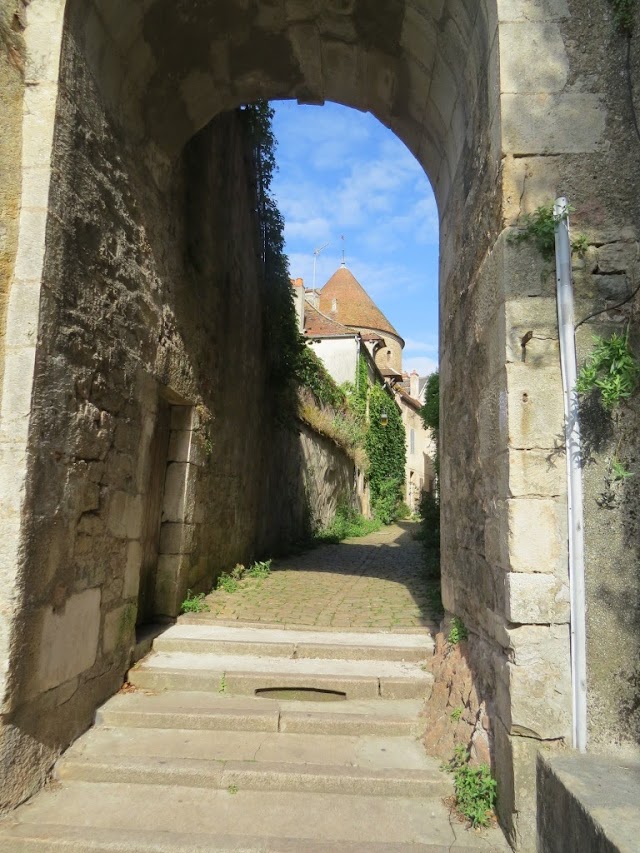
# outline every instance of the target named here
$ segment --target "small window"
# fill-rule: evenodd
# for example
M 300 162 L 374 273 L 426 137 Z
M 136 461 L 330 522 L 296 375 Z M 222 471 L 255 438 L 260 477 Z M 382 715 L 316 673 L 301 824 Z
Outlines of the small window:
M 337 312 L 337 299 L 334 298 L 332 301 L 332 312 Z
M 415 430 L 411 428 L 410 435 L 410 452 L 411 454 L 415 454 Z

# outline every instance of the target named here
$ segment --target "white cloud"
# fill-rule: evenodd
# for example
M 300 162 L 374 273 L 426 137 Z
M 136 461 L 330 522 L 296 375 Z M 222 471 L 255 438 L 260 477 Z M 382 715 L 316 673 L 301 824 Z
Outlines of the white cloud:
M 404 352 L 419 352 L 438 353 L 438 345 L 437 341 L 423 341 L 414 339 L 409 337 L 405 341 L 405 347 Z
M 404 358 L 403 356 L 403 369 L 410 374 L 415 369 L 421 377 L 425 377 L 438 370 L 438 361 L 427 357 L 418 357 Z

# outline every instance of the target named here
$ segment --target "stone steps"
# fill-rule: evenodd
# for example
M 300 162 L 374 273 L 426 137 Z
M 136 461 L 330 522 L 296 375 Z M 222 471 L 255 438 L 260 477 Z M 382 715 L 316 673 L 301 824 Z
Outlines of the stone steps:
M 116 833 L 116 846 L 98 846 L 93 849 L 135 853 L 146 848 L 137 846 L 136 835 L 153 833 L 171 843 L 166 849 L 175 853 L 174 834 L 186 850 L 200 849 L 192 842 L 210 844 L 201 849 L 215 849 L 215 839 L 229 837 L 236 841 L 243 837 L 262 839 L 255 850 L 274 849 L 286 839 L 290 850 L 307 851 L 320 842 L 327 849 L 340 850 L 342 844 L 374 841 L 380 844 L 438 845 L 447 850 L 455 841 L 447 812 L 437 799 L 373 796 L 338 793 L 311 793 L 295 791 L 229 790 L 182 786 L 68 781 L 59 788 L 44 792 L 23 809 L 22 823 L 0 836 L 0 851 L 39 853 L 60 849 L 72 837 L 78 851 L 91 849 L 86 842 L 95 831 Z M 49 827 L 58 837 L 55 846 L 51 845 Z M 20 848 L 16 844 L 20 837 L 26 841 Z
M 164 690 L 226 692 L 237 695 L 255 695 L 256 690 L 273 689 L 310 689 L 344 693 L 348 699 L 415 699 L 429 697 L 433 677 L 414 663 L 372 660 L 297 659 L 249 655 L 227 655 L 202 652 L 154 652 L 129 671 L 129 682 L 136 687 L 156 691 Z
M 5 853 L 101 853 L 448 853 L 473 849 L 466 847 L 454 847 L 438 844 L 379 842 L 316 841 L 312 839 L 288 838 L 265 839 L 261 836 L 218 835 L 187 833 L 173 833 L 132 830 L 121 830 L 45 825 L 22 825 L 16 827 L 9 843 L 0 839 L 0 852 Z M 492 847 L 478 848 L 490 853 Z M 12 846 L 2 846 L 8 843 Z
M 95 726 L 81 737 L 56 764 L 53 784 L 14 813 L 0 828 L 0 853 L 239 853 L 410 853 L 417 850 L 438 853 L 451 850 L 506 850 L 499 832 L 492 841 L 455 827 L 441 801 L 452 793 L 451 780 L 424 751 L 419 741 L 421 711 L 433 680 L 422 664 L 432 652 L 432 641 L 423 631 L 410 634 L 305 631 L 221 626 L 210 620 L 201 625 L 181 622 L 154 639 L 152 652 L 129 671 L 129 684 L 98 711 Z M 255 694 L 265 688 L 279 688 L 275 699 Z
M 328 632 L 240 627 L 232 628 L 209 622 L 195 625 L 179 623 L 165 631 L 154 640 L 153 648 L 159 652 L 189 652 L 231 655 L 263 655 L 266 649 L 269 657 L 357 660 L 369 660 L 421 662 L 433 655 L 434 644 L 430 635 L 348 632 Z
M 424 703 L 420 700 L 354 700 L 329 703 L 278 700 L 244 696 L 214 695 L 201 691 L 197 692 L 168 691 L 156 694 L 140 691 L 118 693 L 97 712 L 96 723 L 104 727 L 169 728 L 200 730 L 295 732 L 313 734 L 354 735 L 418 735 L 421 730 L 419 715 Z

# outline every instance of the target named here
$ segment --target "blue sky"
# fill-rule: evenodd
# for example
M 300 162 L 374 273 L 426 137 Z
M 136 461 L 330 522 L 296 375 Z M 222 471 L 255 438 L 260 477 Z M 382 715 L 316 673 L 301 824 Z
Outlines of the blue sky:
M 317 261 L 316 286 L 320 288 L 340 265 L 344 234 L 347 266 L 406 341 L 402 365 L 408 370 L 417 369 L 421 376 L 432 372 L 437 366 L 438 316 L 438 223 L 437 208 L 429 182 L 415 158 L 394 135 L 371 115 L 330 103 L 322 107 L 300 106 L 293 101 L 274 102 L 274 131 L 278 142 L 277 159 L 279 170 L 271 186 L 285 220 L 286 247 L 292 277 L 303 277 L 307 286 L 313 286 L 313 250 L 329 242 Z

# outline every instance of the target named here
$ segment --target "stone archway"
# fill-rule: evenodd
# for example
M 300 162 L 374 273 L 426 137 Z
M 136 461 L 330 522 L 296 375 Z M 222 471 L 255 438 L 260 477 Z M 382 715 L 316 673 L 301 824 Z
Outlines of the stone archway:
M 137 530 L 119 531 L 116 519 L 125 507 L 135 529 L 142 499 L 134 471 L 113 487 L 96 473 L 105 453 L 135 456 L 149 432 L 140 413 L 155 408 L 149 375 L 170 389 L 179 404 L 194 402 L 200 393 L 196 346 L 182 336 L 174 315 L 194 310 L 178 287 L 182 261 L 171 245 L 189 228 L 176 204 L 185 183 L 175 170 L 185 144 L 218 113 L 254 99 L 295 98 L 310 104 L 331 100 L 373 113 L 397 134 L 422 164 L 434 187 L 441 220 L 441 383 L 444 413 L 442 474 L 444 602 L 449 610 L 461 615 L 476 639 L 474 665 L 483 691 L 493 699 L 495 760 L 500 786 L 501 817 L 514 842 L 533 839 L 533 764 L 540 741 L 561 743 L 570 736 L 569 642 L 562 463 L 547 465 L 563 421 L 553 293 L 541 279 L 534 256 L 507 243 L 505 230 L 521 212 L 557 194 L 569 159 L 600 154 L 606 129 L 598 92 L 585 86 L 566 90 L 571 69 L 566 30 L 570 16 L 566 1 L 499 3 L 495 0 L 395 0 L 385 5 L 373 0 L 237 0 L 213 5 L 202 0 L 92 0 L 32 0 L 26 11 L 22 129 L 22 210 L 15 231 L 13 276 L 9 296 L 0 430 L 3 484 L 12 497 L 3 525 L 2 656 L 6 661 L 4 754 L 24 770 L 10 783 L 6 801 L 22 798 L 65 741 L 54 712 L 46 725 L 38 721 L 49 707 L 75 707 L 76 728 L 86 725 L 96 704 L 115 684 L 120 672 L 106 639 L 126 625 L 131 596 L 125 568 L 139 562 Z M 91 549 L 93 523 L 114 543 L 110 576 L 69 571 L 81 547 Z M 41 645 L 62 632 L 73 638 L 59 646 L 63 661 L 44 665 Z M 90 632 L 91 654 L 78 656 L 73 631 Z M 125 349 L 99 348 L 108 325 Z M 71 533 L 67 520 L 85 513 L 85 528 Z M 524 360 L 520 341 L 529 330 L 535 331 Z M 114 286 L 91 300 L 93 282 Z M 81 691 L 88 671 L 100 686 Z M 132 386 L 135 405 L 118 393 Z M 37 457 L 39 445 L 52 450 L 50 458 Z

